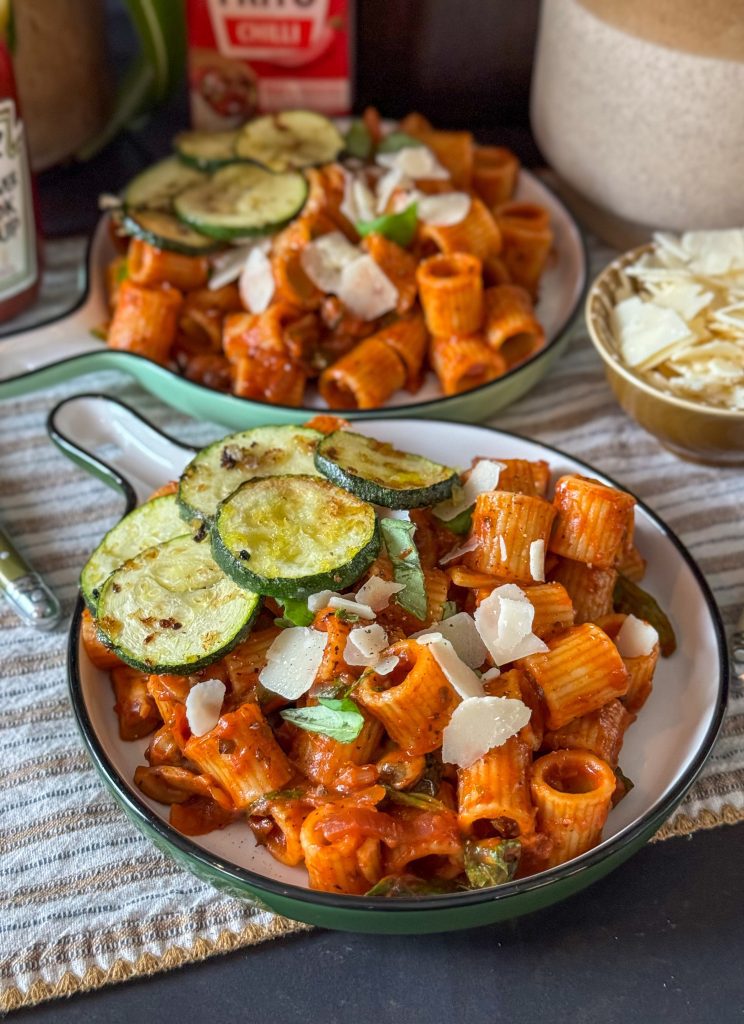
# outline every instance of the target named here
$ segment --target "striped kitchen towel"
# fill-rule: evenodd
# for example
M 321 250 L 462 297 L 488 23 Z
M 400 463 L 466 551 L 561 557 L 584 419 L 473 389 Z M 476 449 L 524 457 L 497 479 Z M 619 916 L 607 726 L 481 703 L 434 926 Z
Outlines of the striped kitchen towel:
M 158 971 L 304 928 L 215 891 L 160 854 L 119 812 L 90 765 L 74 726 L 65 684 L 65 631 L 42 635 L 21 626 L 5 605 L 0 604 L 0 741 L 3 777 L 0 792 L 0 1008 L 8 1009 Z M 633 489 L 673 527 L 697 559 L 714 592 L 729 631 L 744 603 L 744 477 L 741 472 L 682 464 L 624 416 L 613 402 L 599 361 L 579 323 L 564 358 L 537 389 L 498 418 L 497 425 L 548 442 L 601 467 Z M 106 390 L 129 402 L 150 419 L 185 440 L 200 444 L 219 434 L 219 428 L 196 423 L 162 406 L 125 377 L 108 372 L 0 405 L 0 513 L 9 530 L 60 595 L 67 615 L 74 605 L 78 572 L 93 544 L 121 515 L 122 499 L 65 459 L 46 439 L 45 414 L 61 397 L 82 390 Z M 679 813 L 661 829 L 659 839 L 744 819 L 744 697 L 734 694 L 720 741 Z M 45 311 L 57 313 L 75 292 L 81 245 L 70 241 L 49 246 Z M 594 244 L 590 253 L 595 272 L 614 254 Z

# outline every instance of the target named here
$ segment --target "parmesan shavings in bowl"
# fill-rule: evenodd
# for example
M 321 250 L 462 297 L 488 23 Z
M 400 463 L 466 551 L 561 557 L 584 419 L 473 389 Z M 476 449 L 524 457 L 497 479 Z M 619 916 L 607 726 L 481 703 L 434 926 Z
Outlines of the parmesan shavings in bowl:
M 293 627 L 284 630 L 277 636 L 267 651 L 267 664 L 259 674 L 259 680 L 265 688 L 291 701 L 296 700 L 310 689 L 321 664 L 327 640 L 327 634 L 309 627 Z
M 333 231 L 308 242 L 301 251 L 300 260 L 302 268 L 312 283 L 322 291 L 336 293 L 341 283 L 341 276 L 344 268 L 360 258 L 361 252 L 339 231 Z
M 275 284 L 271 263 L 265 252 L 261 248 L 255 247 L 249 254 L 239 278 L 238 285 L 240 297 L 244 304 L 251 313 L 258 314 L 264 312 L 270 304 L 275 292 Z
M 509 698 L 485 696 L 466 699 L 456 707 L 448 724 L 443 731 L 442 761 L 463 768 L 468 768 L 492 749 L 503 744 L 529 722 L 531 711 L 521 700 Z
M 531 542 L 529 552 L 530 568 L 530 572 L 532 579 L 538 582 L 545 582 L 545 542 L 542 538 Z
M 744 411 L 744 228 L 714 231 L 691 231 L 678 236 L 657 232 L 652 250 L 642 253 L 634 263 L 623 267 L 633 293 L 616 304 L 609 319 L 622 361 L 657 388 L 670 394 L 725 409 Z
M 209 679 L 197 683 L 191 688 L 186 698 L 185 704 L 187 721 L 192 734 L 196 736 L 201 736 L 213 729 L 219 720 L 226 689 L 225 685 L 222 681 L 215 679 Z
M 534 618 L 534 607 L 521 589 L 516 584 L 506 584 L 494 589 L 475 611 L 474 618 L 477 629 L 489 652 L 498 666 L 532 654 L 548 652 L 548 646 L 531 631 Z
M 631 658 L 650 655 L 659 640 L 659 635 L 654 626 L 630 613 L 624 621 L 617 635 L 615 643 L 622 658 Z
M 377 576 L 371 576 L 359 589 L 356 594 L 357 602 L 364 604 L 376 612 L 383 610 L 388 606 L 391 597 L 405 588 L 404 584 L 384 580 Z

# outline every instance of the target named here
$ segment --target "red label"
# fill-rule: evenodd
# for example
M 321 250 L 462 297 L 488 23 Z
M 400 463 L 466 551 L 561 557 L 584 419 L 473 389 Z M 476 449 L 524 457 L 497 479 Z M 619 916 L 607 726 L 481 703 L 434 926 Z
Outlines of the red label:
M 332 115 L 348 113 L 351 103 L 350 12 L 352 0 L 188 0 L 189 72 L 192 119 L 195 127 L 209 129 L 234 127 L 259 112 L 300 106 Z
M 309 46 L 313 25 L 312 21 L 296 19 L 242 18 L 226 18 L 225 22 L 230 42 L 237 47 L 268 47 L 280 49 L 303 48 Z

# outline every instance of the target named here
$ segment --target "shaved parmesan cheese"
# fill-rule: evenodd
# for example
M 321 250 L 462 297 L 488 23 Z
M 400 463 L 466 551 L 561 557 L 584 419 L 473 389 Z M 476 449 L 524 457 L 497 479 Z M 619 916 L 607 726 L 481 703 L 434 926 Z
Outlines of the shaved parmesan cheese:
M 334 597 L 340 598 L 339 593 L 328 590 L 324 590 L 308 596 L 307 603 L 309 611 L 315 613 L 329 606 L 330 599 Z
M 350 631 L 343 654 L 344 661 L 351 666 L 374 666 L 379 662 L 381 653 L 388 645 L 388 637 L 382 626 L 376 623 L 367 626 L 355 628 Z
M 272 242 L 270 238 L 265 238 L 238 246 L 216 256 L 211 261 L 212 271 L 207 286 L 209 290 L 217 290 L 234 281 L 238 280 L 251 253 L 256 250 L 266 254 L 270 251 Z
M 545 543 L 543 539 L 539 539 L 531 542 L 529 554 L 530 562 L 530 573 L 533 580 L 540 582 L 545 582 Z
M 464 661 L 459 658 L 452 644 L 441 633 L 433 632 L 421 636 L 417 642 L 430 648 L 431 652 L 437 663 L 455 691 L 463 698 L 482 696 L 484 692 L 481 680 Z
M 683 234 L 680 239 L 681 247 L 687 256 L 690 269 L 694 272 L 704 275 L 719 275 L 744 268 L 744 229 L 726 229 L 711 231 L 690 231 Z
M 344 170 L 344 197 L 339 209 L 342 214 L 353 224 L 362 221 L 373 219 L 375 215 L 375 200 L 372 192 L 361 175 L 354 175 Z
M 506 584 L 494 589 L 488 597 L 484 599 L 474 613 L 475 624 L 482 639 L 497 666 L 537 653 L 547 652 L 548 646 L 533 633 L 534 607 L 521 589 L 514 584 Z
M 308 627 L 294 627 L 282 630 L 267 651 L 267 664 L 259 674 L 259 680 L 265 688 L 289 700 L 296 700 L 310 689 L 320 666 L 327 641 L 327 634 Z
M 423 196 L 418 201 L 418 219 L 427 225 L 436 226 L 452 226 L 463 221 L 468 214 L 471 204 L 471 198 L 467 193 L 459 192 L 451 192 L 438 195 Z
M 479 494 L 488 492 L 497 488 L 501 470 L 504 468 L 503 464 L 494 460 L 482 459 L 477 462 L 465 484 L 454 489 L 452 498 L 435 506 L 433 510 L 436 516 L 443 521 L 448 522 L 473 505 Z
M 399 662 L 399 657 L 394 654 L 380 660 L 375 666 L 375 672 L 380 675 L 386 675 L 393 671 Z
M 267 255 L 259 248 L 254 248 L 249 254 L 239 278 L 238 286 L 240 297 L 247 309 L 254 314 L 262 313 L 267 309 L 275 293 L 275 284 L 271 263 Z
M 319 237 L 305 245 L 300 254 L 300 261 L 302 268 L 314 285 L 324 292 L 337 293 L 341 283 L 343 269 L 360 258 L 360 250 L 349 242 L 342 232 L 334 231 Z
M 468 768 L 492 749 L 502 745 L 530 722 L 531 710 L 520 700 L 508 698 L 484 696 L 468 698 L 456 707 L 448 724 L 443 731 L 442 760 L 446 763 L 454 764 L 462 768 Z
M 398 169 L 393 168 L 381 177 L 377 184 L 377 192 L 376 213 L 379 215 L 385 213 L 391 198 L 395 191 L 400 187 L 409 184 L 409 181 Z
M 710 291 L 703 291 L 700 285 L 682 280 L 662 288 L 656 289 L 653 296 L 653 301 L 657 305 L 673 309 L 687 322 L 692 320 L 711 303 L 714 297 L 714 293 Z
M 618 339 L 623 360 L 631 367 L 648 369 L 663 361 L 681 342 L 691 338 L 692 334 L 689 327 L 673 309 L 661 307 L 651 302 L 644 302 L 639 296 L 633 296 L 615 305 L 611 315 L 613 329 Z
M 388 169 L 395 169 L 403 176 L 410 179 L 434 179 L 445 180 L 449 178 L 449 173 L 438 161 L 432 151 L 425 146 L 421 145 L 402 148 L 392 153 L 378 153 L 376 159 L 377 164 Z
M 403 584 L 385 580 L 378 576 L 372 576 L 360 587 L 356 594 L 356 601 L 368 606 L 375 612 L 382 610 L 388 606 L 391 597 L 405 588 Z
M 430 636 L 441 636 L 450 642 L 458 657 L 468 666 L 474 669 L 482 665 L 486 658 L 487 650 L 476 628 L 474 619 L 467 612 L 459 612 L 439 622 L 434 626 L 416 633 L 412 634 L 413 638 L 424 642 L 423 638 Z
M 659 637 L 657 630 L 649 623 L 629 613 L 623 623 L 617 635 L 615 643 L 622 658 L 632 658 L 649 655 L 658 643 Z
M 353 595 L 346 597 L 334 595 L 328 599 L 328 606 L 337 609 L 341 609 L 367 619 L 374 619 L 376 615 L 375 611 L 367 605 L 359 603 L 355 600 Z
M 477 537 L 471 536 L 464 542 L 455 546 L 439 559 L 439 565 L 444 565 L 460 557 L 467 552 L 474 550 L 480 545 Z
M 398 299 L 398 290 L 371 256 L 367 254 L 359 257 L 352 262 L 347 263 L 341 271 L 340 282 L 335 289 L 336 293 L 350 312 L 366 321 L 373 320 L 395 309 Z
M 188 693 L 185 704 L 187 721 L 192 734 L 196 736 L 201 736 L 213 729 L 219 720 L 226 689 L 225 685 L 222 681 L 215 679 L 209 679 L 195 684 Z
M 497 678 L 501 675 L 501 670 L 497 667 L 492 667 L 482 674 L 481 678 L 483 682 L 488 682 Z

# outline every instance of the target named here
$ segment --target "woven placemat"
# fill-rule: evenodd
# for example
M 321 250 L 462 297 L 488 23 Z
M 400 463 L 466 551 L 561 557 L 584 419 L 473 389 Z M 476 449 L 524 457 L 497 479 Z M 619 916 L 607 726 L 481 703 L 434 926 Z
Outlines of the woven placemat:
M 0 1008 L 5 1010 L 151 973 L 298 931 L 304 927 L 218 893 L 161 855 L 123 816 L 98 780 L 76 732 L 65 686 L 65 629 L 46 636 L 24 628 L 0 603 L 0 745 L 3 770 L 0 809 Z M 712 587 L 729 631 L 744 601 L 744 475 L 739 471 L 699 467 L 679 462 L 617 409 L 582 325 L 576 326 L 568 352 L 546 381 L 494 423 L 549 443 L 601 467 L 636 491 L 673 527 L 694 554 Z M 200 444 L 221 433 L 218 428 L 196 423 L 164 407 L 123 376 L 106 373 L 0 405 L 0 516 L 17 542 L 54 587 L 68 616 L 74 604 L 78 571 L 94 543 L 122 512 L 122 499 L 65 459 L 47 440 L 44 425 L 48 410 L 63 396 L 84 390 L 105 390 L 124 399 L 157 424 L 188 441 Z M 660 830 L 659 839 L 744 819 L 744 697 L 734 695 L 719 743 L 680 812 Z M 44 310 L 47 316 L 73 301 L 82 243 L 70 241 L 49 247 Z M 592 267 L 596 271 L 613 256 L 612 251 L 591 245 Z

